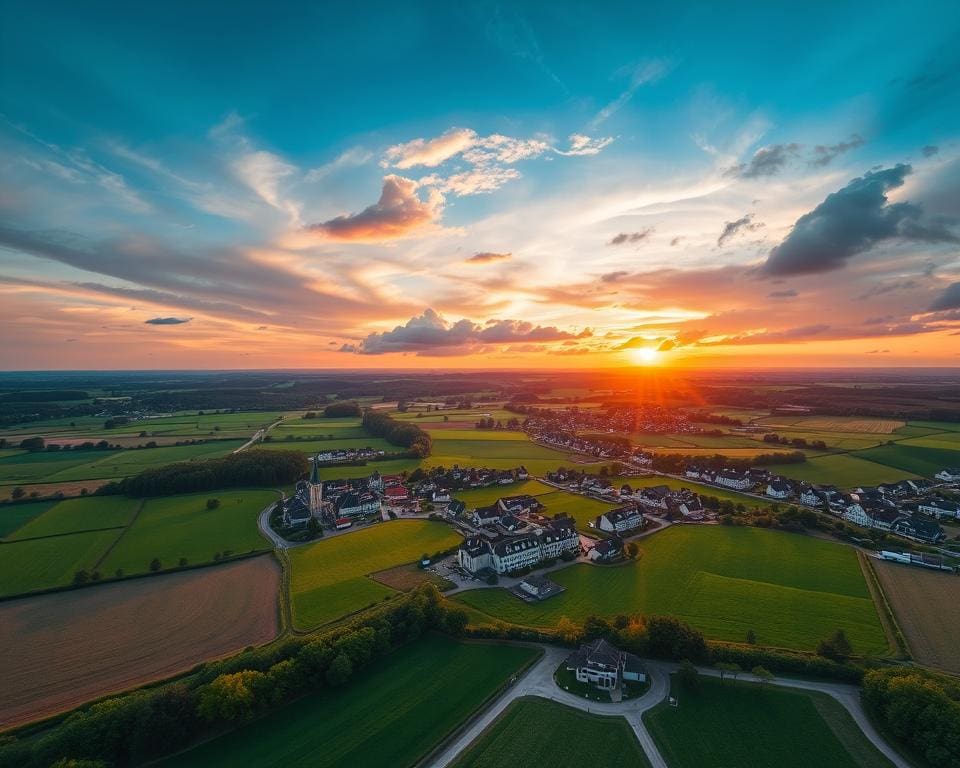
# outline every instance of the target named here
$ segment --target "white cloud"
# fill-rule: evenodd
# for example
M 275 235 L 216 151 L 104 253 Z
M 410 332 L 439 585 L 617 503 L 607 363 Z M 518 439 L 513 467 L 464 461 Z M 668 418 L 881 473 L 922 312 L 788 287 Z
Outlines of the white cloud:
M 401 169 L 407 169 L 420 165 L 428 167 L 435 167 L 470 148 L 476 143 L 478 136 L 474 130 L 462 128 L 451 128 L 439 137 L 430 140 L 419 138 L 386 149 L 385 158 L 381 164 L 386 167 L 391 165 Z
M 372 152 L 362 147 L 353 147 L 344 151 L 336 158 L 330 162 L 308 171 L 304 178 L 306 182 L 311 183 L 318 182 L 330 175 L 346 168 L 359 166 L 364 164 L 372 158 Z

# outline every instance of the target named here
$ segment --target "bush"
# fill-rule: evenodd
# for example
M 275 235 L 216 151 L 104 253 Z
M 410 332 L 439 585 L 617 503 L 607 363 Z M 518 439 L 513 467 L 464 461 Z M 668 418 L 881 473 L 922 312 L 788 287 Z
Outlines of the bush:
M 357 403 L 350 401 L 334 402 L 324 408 L 324 416 L 328 418 L 357 417 L 361 416 L 362 412 L 361 408 Z
M 206 502 L 206 510 L 213 510 L 218 509 L 221 505 L 221 501 L 217 498 L 209 498 Z

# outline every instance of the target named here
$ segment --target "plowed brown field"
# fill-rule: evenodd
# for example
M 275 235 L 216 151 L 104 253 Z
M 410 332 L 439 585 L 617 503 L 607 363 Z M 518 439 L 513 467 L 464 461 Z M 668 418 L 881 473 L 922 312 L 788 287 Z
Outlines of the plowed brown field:
M 957 652 L 957 639 L 960 635 L 960 577 L 944 572 L 938 572 L 904 564 L 881 561 L 874 561 L 876 572 L 916 661 L 933 667 L 960 674 L 960 656 Z
M 277 600 L 280 581 L 280 570 L 271 556 L 262 556 L 230 564 L 0 603 L 0 728 L 20 724 L 72 708 L 89 700 L 187 670 L 198 663 L 273 639 L 278 631 Z

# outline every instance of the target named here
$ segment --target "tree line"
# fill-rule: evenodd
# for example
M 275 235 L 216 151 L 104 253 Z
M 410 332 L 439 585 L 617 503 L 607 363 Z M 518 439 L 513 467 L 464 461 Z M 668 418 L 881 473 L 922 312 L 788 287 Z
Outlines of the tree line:
M 217 458 L 179 462 L 157 468 L 145 470 L 137 475 L 105 485 L 98 490 L 98 494 L 123 494 L 134 497 L 166 495 L 235 487 L 265 486 L 270 487 L 289 484 L 307 475 L 309 467 L 306 457 L 301 452 L 258 449 L 254 449 Z
M 368 409 L 364 413 L 362 423 L 363 427 L 371 434 L 377 437 L 382 437 L 393 445 L 408 448 L 412 456 L 419 458 L 429 457 L 432 446 L 432 441 L 429 434 L 413 423 L 397 421 L 385 412 Z
M 343 401 L 333 403 L 325 407 L 323 413 L 326 418 L 359 417 L 362 413 L 362 409 L 356 402 L 350 401 Z
M 400 646 L 434 630 L 460 636 L 468 620 L 465 610 L 447 608 L 434 585 L 425 585 L 406 596 L 396 598 L 368 616 L 321 635 L 293 638 L 244 652 L 226 660 L 204 664 L 199 671 L 184 680 L 107 699 L 76 710 L 52 729 L 35 737 L 0 743 L 0 768 L 45 768 L 59 761 L 100 761 L 100 765 L 129 766 L 151 761 L 244 724 L 307 693 L 326 688 L 344 688 L 358 672 Z
M 719 470 L 727 468 L 739 471 L 745 471 L 751 467 L 784 464 L 801 463 L 806 461 L 806 455 L 800 451 L 759 454 L 748 458 L 734 458 L 719 454 L 711 456 L 695 456 L 679 454 L 653 454 L 651 467 L 656 471 L 668 474 L 682 474 L 688 466 L 696 466 Z

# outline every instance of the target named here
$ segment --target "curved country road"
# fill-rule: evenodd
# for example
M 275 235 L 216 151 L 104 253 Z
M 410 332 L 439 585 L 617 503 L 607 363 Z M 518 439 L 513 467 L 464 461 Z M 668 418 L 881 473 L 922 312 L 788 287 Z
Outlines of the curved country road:
M 651 681 L 650 689 L 640 698 L 620 703 L 602 703 L 585 700 L 559 688 L 553 680 L 553 673 L 569 652 L 568 649 L 542 646 L 545 655 L 534 665 L 489 708 L 480 715 L 454 740 L 428 762 L 429 768 L 445 768 L 453 763 L 500 715 L 516 699 L 526 696 L 539 696 L 597 715 L 625 717 L 637 737 L 653 768 L 669 768 L 642 720 L 643 714 L 664 700 L 669 692 L 669 675 L 678 668 L 679 664 L 643 660 Z M 859 688 L 846 684 L 778 678 L 769 683 L 777 686 L 814 691 L 826 694 L 838 701 L 849 713 L 871 743 L 897 768 L 911 768 L 910 764 L 888 745 L 872 725 L 861 703 Z M 711 668 L 697 667 L 701 675 L 719 677 L 719 671 Z M 759 682 L 751 673 L 739 673 L 738 679 Z

